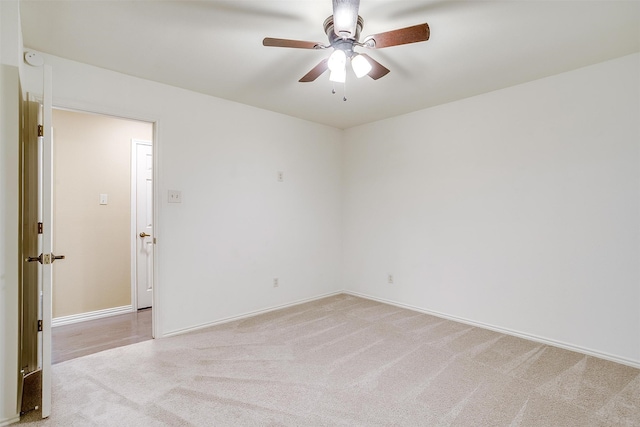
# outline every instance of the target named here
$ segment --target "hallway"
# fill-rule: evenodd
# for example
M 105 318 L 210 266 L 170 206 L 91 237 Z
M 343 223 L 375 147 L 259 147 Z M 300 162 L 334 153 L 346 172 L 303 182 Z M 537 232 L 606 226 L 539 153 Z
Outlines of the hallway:
M 52 364 L 58 363 L 109 349 L 128 345 L 152 339 L 152 308 L 147 308 L 130 313 L 67 325 L 59 326 L 52 328 Z

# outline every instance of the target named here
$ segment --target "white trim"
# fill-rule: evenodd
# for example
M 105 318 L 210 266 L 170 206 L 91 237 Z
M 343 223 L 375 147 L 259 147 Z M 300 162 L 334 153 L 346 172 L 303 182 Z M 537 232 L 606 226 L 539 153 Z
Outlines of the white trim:
M 152 123 L 156 123 L 156 120 L 148 116 L 126 111 L 116 108 L 105 107 L 101 105 L 97 105 L 84 102 L 80 102 L 67 99 L 56 98 L 53 101 L 53 107 L 57 109 L 66 110 L 111 117 L 129 120 Z
M 7 418 L 3 420 L 0 420 L 0 427 L 2 427 L 7 426 L 11 424 L 16 423 L 20 420 L 20 415 L 18 414 L 10 418 Z
M 548 345 L 611 361 L 636 368 L 640 368 L 640 361 L 630 359 L 610 354 L 563 342 L 541 337 L 535 335 L 504 328 L 455 316 L 402 303 L 353 291 L 344 291 L 343 293 L 387 304 L 407 309 L 466 324 L 482 328 Z
M 168 337 L 182 334 L 234 321 L 255 316 L 274 311 L 299 305 L 310 302 L 333 296 L 345 293 L 343 290 L 329 293 L 288 303 L 283 304 L 241 314 L 194 326 L 169 332 L 163 335 L 163 337 Z
M 135 179 L 136 165 L 136 144 L 134 139 L 131 140 L 130 171 L 130 225 L 130 251 L 130 266 L 131 304 L 133 307 L 137 307 L 137 262 L 136 258 L 137 248 L 136 238 L 137 226 L 137 203 L 136 190 L 137 188 L 134 183 Z
M 52 319 L 52 327 L 54 327 L 71 324 L 107 317 L 128 313 L 136 311 L 133 305 L 124 306 L 100 310 L 72 315 L 59 317 Z
M 160 125 L 159 121 L 153 121 L 153 128 L 152 158 L 153 166 L 152 175 L 153 201 L 153 243 L 152 286 L 153 290 L 152 295 L 152 338 L 160 337 L 160 311 L 158 308 L 160 299 L 159 298 L 158 289 L 159 276 L 158 251 L 157 242 L 160 235 L 160 179 L 159 175 L 160 155 L 159 132 Z

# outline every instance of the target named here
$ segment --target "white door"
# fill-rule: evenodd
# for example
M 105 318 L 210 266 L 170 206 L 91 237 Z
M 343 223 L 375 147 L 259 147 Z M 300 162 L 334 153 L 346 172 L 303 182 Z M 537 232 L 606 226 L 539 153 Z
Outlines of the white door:
M 51 333 L 52 311 L 52 277 L 53 263 L 56 258 L 65 258 L 61 256 L 57 257 L 53 254 L 53 148 L 52 121 L 52 69 L 50 65 L 45 65 L 43 69 L 44 78 L 43 91 L 43 130 L 42 199 L 43 227 L 42 240 L 42 249 L 45 259 L 42 266 L 42 317 L 43 321 L 42 342 L 42 417 L 47 418 L 51 412 Z
M 134 167 L 135 191 L 136 253 L 135 267 L 136 274 L 137 309 L 152 307 L 153 297 L 153 246 L 154 242 L 153 231 L 153 168 L 152 146 L 150 142 L 133 140 Z
M 22 166 L 22 241 L 21 308 L 20 314 L 21 324 L 20 367 L 22 375 L 20 396 L 21 398 L 20 411 L 29 411 L 42 404 L 40 395 L 42 360 L 42 335 L 41 331 L 42 309 L 41 299 L 42 291 L 42 234 L 42 129 L 42 104 L 40 98 L 27 93 L 27 98 L 23 106 L 23 130 L 21 146 Z
M 34 108 L 40 111 L 36 112 L 38 129 L 37 148 L 26 146 L 23 152 L 23 161 L 31 163 L 23 166 L 23 179 L 32 180 L 34 175 L 28 170 L 37 169 L 37 196 L 33 198 L 34 184 L 25 182 L 23 189 L 24 202 L 33 206 L 24 205 L 26 215 L 23 221 L 30 221 L 34 213 L 37 220 L 37 239 L 25 246 L 31 250 L 36 249 L 37 254 L 25 254 L 25 264 L 36 265 L 37 293 L 35 300 L 26 304 L 37 304 L 37 316 L 40 321 L 40 330 L 34 343 L 37 347 L 37 367 L 41 372 L 41 407 L 43 419 L 51 414 L 51 332 L 52 310 L 52 269 L 55 260 L 65 257 L 53 255 L 53 171 L 52 106 L 51 102 L 52 74 L 51 66 L 45 65 L 43 69 L 43 92 L 41 100 L 37 101 L 30 95 L 28 99 L 27 126 L 33 125 L 31 118 L 35 115 L 30 112 Z M 34 272 L 29 273 L 30 267 L 25 267 L 23 271 L 32 279 Z M 23 235 L 25 239 L 32 239 L 34 233 L 28 232 Z M 32 362 L 24 360 L 27 369 L 31 369 Z M 25 230 L 34 225 L 24 223 Z M 28 344 L 23 341 L 22 345 Z

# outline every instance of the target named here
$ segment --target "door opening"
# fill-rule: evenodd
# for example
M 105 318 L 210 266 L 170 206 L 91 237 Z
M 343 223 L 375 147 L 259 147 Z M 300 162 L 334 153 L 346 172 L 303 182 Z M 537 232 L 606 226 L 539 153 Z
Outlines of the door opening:
M 155 123 L 63 109 L 52 109 L 51 67 L 45 65 L 43 75 L 43 93 L 22 100 L 21 123 L 21 184 L 20 188 L 21 232 L 21 253 L 24 263 L 21 270 L 20 313 L 20 368 L 22 376 L 18 393 L 20 403 L 29 406 L 26 411 L 37 409 L 37 416 L 48 417 L 51 411 L 51 362 L 55 357 L 56 335 L 57 325 L 93 323 L 82 321 L 107 317 L 128 310 L 131 315 L 137 315 L 137 294 L 133 293 L 132 268 L 131 201 L 132 139 L 145 140 L 152 156 Z M 119 122 L 129 129 L 122 147 L 113 142 L 121 127 L 106 128 L 98 126 L 110 121 Z M 153 256 L 155 239 L 151 228 L 148 250 L 151 254 L 148 264 L 149 288 L 153 289 Z M 147 185 L 147 215 L 153 220 L 154 197 L 153 178 Z M 148 311 L 142 326 L 149 329 L 147 340 L 153 337 L 155 313 Z M 71 125 L 63 123 L 73 115 L 77 121 Z M 65 261 L 53 264 L 54 260 L 65 258 L 53 254 L 66 254 Z M 120 177 L 125 190 L 115 184 Z M 111 137 L 111 145 L 100 142 Z M 115 233 L 117 227 L 123 228 L 124 233 Z M 125 340 L 119 346 L 134 342 Z M 109 287 L 108 283 L 124 285 Z M 125 156 L 118 153 L 121 147 Z
M 54 231 L 55 245 L 61 251 L 68 250 L 65 265 L 54 270 L 53 303 L 53 363 L 151 338 L 153 326 L 150 313 L 146 313 L 140 322 L 136 314 L 139 307 L 137 289 L 139 248 L 133 247 L 139 240 L 149 242 L 143 247 L 147 254 L 148 301 L 144 308 L 153 306 L 153 228 L 145 229 L 150 236 L 142 239 L 134 226 L 136 215 L 142 204 L 146 209 L 144 214 L 149 226 L 153 225 L 153 154 L 154 123 L 68 109 L 55 108 L 53 112 L 54 149 Z M 133 147 L 139 145 L 133 141 L 144 143 L 148 156 L 143 159 L 149 180 L 145 184 L 144 201 L 138 202 L 138 189 L 131 186 L 139 169 Z

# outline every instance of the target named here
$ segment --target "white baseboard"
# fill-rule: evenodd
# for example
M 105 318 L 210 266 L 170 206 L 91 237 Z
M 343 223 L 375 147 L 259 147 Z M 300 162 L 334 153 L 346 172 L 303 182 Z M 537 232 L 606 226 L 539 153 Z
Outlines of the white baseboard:
M 513 336 L 548 345 L 611 361 L 636 368 L 640 368 L 640 361 L 630 359 L 570 344 L 522 332 L 496 326 L 468 319 L 450 315 L 386 299 L 351 291 L 344 291 L 343 293 L 367 299 L 392 305 L 450 320 Z
M 0 427 L 2 427 L 7 426 L 11 424 L 16 423 L 20 420 L 20 416 L 21 415 L 17 414 L 16 415 L 10 418 L 5 418 L 7 419 L 0 420 Z
M 135 311 L 132 305 L 126 305 L 128 306 L 123 306 L 89 312 L 66 316 L 58 317 L 52 319 L 52 327 L 60 326 L 102 318 L 117 315 L 134 312 Z
M 286 308 L 329 297 L 345 293 L 343 290 L 329 293 L 288 303 L 246 313 L 221 319 L 187 328 L 176 330 L 162 334 L 162 337 L 168 337 L 182 334 L 209 327 L 255 316 L 269 312 Z

